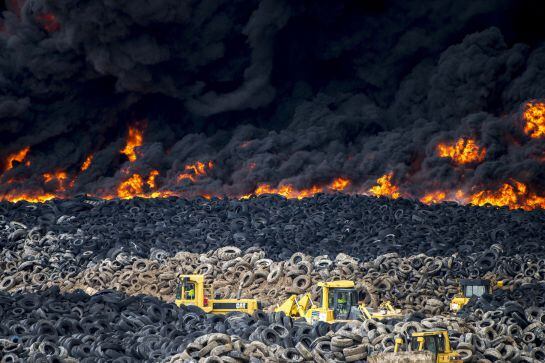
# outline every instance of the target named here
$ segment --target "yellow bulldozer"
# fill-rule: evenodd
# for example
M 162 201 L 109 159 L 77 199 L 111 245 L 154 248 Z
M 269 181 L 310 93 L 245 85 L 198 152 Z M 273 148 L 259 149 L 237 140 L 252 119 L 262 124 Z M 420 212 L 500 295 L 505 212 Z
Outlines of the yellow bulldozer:
M 253 314 L 253 312 L 261 308 L 261 304 L 256 299 L 216 299 L 211 286 L 205 286 L 204 275 L 180 275 L 177 286 L 175 303 L 177 306 L 186 305 L 193 305 L 198 307 L 207 313 L 220 314 L 225 314 L 234 311 L 244 312 L 248 314 Z
M 293 295 L 275 309 L 275 312 L 283 312 L 288 316 L 295 318 L 301 317 L 306 319 L 310 323 L 321 321 L 330 323 L 354 320 L 374 319 L 379 320 L 390 318 L 402 318 L 403 315 L 399 309 L 394 309 L 390 302 L 386 302 L 380 305 L 379 309 L 373 309 L 360 302 L 358 292 L 353 281 L 341 280 L 342 281 L 323 282 L 317 283 L 321 290 L 320 300 L 317 305 L 312 301 L 310 293 L 306 293 L 300 297 Z
M 433 331 L 414 332 L 411 336 L 408 345 L 409 351 L 400 351 L 404 341 L 400 338 L 396 338 L 395 343 L 394 352 L 380 353 L 367 358 L 369 363 L 398 363 L 402 362 L 407 363 L 462 363 L 462 360 L 458 352 L 452 350 L 448 333 L 446 330 L 431 330 Z
M 499 281 L 483 279 L 461 279 L 459 285 L 459 292 L 452 299 L 450 305 L 450 310 L 455 313 L 459 311 L 469 302 L 472 297 L 480 297 L 486 294 L 491 294 L 494 292 L 493 285 L 495 289 L 496 288 L 502 288 L 504 285 L 503 281 Z

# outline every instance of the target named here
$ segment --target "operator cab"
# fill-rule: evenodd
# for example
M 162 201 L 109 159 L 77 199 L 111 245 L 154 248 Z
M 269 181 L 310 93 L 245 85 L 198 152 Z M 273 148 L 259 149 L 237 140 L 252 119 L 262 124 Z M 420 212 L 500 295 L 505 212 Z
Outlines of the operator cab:
M 178 287 L 176 290 L 176 299 L 181 300 L 185 300 L 190 301 L 195 300 L 196 294 L 196 285 L 194 281 L 192 281 L 187 277 L 182 277 L 179 282 Z
M 490 282 L 486 280 L 480 279 L 462 279 L 460 282 L 462 293 L 464 298 L 480 297 L 486 294 L 491 294 Z
M 429 351 L 435 354 L 441 353 L 445 353 L 445 340 L 442 334 L 434 335 L 422 336 L 416 337 L 411 340 L 411 345 L 410 347 L 411 351 Z
M 448 362 L 457 363 L 461 363 L 460 354 L 452 349 L 449 335 L 447 330 L 439 329 L 433 329 L 428 331 L 413 332 L 409 339 L 409 343 L 408 344 L 410 352 L 430 352 L 433 356 L 432 360 L 425 360 L 431 362 L 444 363 Z M 400 353 L 403 344 L 403 340 L 400 336 L 395 339 L 394 353 L 386 353 L 389 354 L 393 354 L 394 360 L 389 359 L 387 360 L 384 359 L 380 361 L 395 362 L 399 362 L 403 360 L 399 357 L 396 357 L 396 354 Z M 380 362 L 376 360 L 373 362 Z
M 329 308 L 333 310 L 335 320 L 347 320 L 351 319 L 353 307 L 358 307 L 358 294 L 356 290 L 352 289 L 335 288 L 330 290 L 329 295 Z
M 361 313 L 358 307 L 359 305 L 359 296 L 358 292 L 354 287 L 354 283 L 351 281 L 335 281 L 331 282 L 322 282 L 318 285 L 322 287 L 322 293 L 320 296 L 320 304 L 322 310 L 329 310 L 333 314 L 332 318 L 335 320 L 355 320 L 361 317 Z

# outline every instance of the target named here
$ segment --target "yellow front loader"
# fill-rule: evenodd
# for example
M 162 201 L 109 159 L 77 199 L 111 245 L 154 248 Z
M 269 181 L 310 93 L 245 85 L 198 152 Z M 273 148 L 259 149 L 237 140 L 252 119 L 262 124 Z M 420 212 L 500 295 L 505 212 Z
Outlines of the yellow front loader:
M 455 313 L 459 311 L 469 302 L 472 297 L 480 297 L 486 294 L 493 294 L 494 290 L 492 287 L 497 288 L 501 288 L 504 286 L 503 281 L 499 281 L 482 279 L 461 279 L 460 281 L 459 292 L 452 299 L 450 305 L 450 310 Z
M 204 283 L 204 275 L 180 275 L 176 292 L 176 298 L 175 303 L 177 306 L 186 305 L 192 305 L 197 306 L 207 313 L 220 314 L 225 314 L 234 311 L 240 311 L 252 315 L 254 311 L 261 309 L 261 305 L 256 299 L 217 299 L 215 298 L 211 287 L 206 287 Z
M 297 295 L 292 295 L 275 309 L 275 312 L 283 312 L 288 316 L 296 318 L 301 317 L 305 318 L 309 323 L 320 321 L 331 323 L 344 321 L 372 319 L 380 320 L 390 318 L 402 318 L 403 316 L 399 309 L 394 309 L 390 302 L 385 302 L 377 309 L 371 309 L 359 301 L 358 292 L 353 281 L 341 280 L 342 281 L 321 282 L 317 285 L 322 288 L 320 298 L 316 305 L 312 300 L 310 293 L 306 293 L 299 298 Z
M 463 363 L 460 354 L 452 349 L 450 340 L 447 330 L 435 330 L 419 332 L 414 332 L 410 338 L 408 351 L 400 351 L 403 344 L 402 338 L 397 338 L 395 342 L 394 352 L 381 353 L 367 357 L 369 363 L 398 363 L 402 362 L 409 363 Z

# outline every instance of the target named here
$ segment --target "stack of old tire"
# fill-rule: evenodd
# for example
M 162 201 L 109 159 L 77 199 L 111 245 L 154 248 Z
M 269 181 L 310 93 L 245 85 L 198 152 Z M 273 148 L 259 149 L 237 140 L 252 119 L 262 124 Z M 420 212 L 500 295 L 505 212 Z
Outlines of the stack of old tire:
M 200 344 L 208 343 L 210 354 L 229 351 L 228 346 L 213 350 L 211 344 L 222 345 L 214 342 L 230 343 L 224 339 L 231 334 L 241 342 L 254 341 L 253 345 L 247 344 L 247 348 L 254 346 L 268 346 L 278 343 L 285 345 L 308 344 L 329 331 L 329 326 L 312 327 L 300 322 L 292 338 L 292 320 L 280 314 L 266 314 L 259 312 L 251 316 L 240 313 L 235 313 L 224 316 L 207 315 L 196 307 L 177 307 L 146 296 L 131 297 L 112 291 L 107 291 L 91 296 L 80 291 L 61 295 L 58 289 L 52 288 L 35 294 L 0 294 L 0 357 L 2 362 L 56 361 L 78 361 L 91 362 L 104 361 L 129 362 L 137 360 L 154 361 L 185 351 L 191 352 Z M 291 354 L 289 349 L 281 354 Z
M 544 361 L 545 285 L 545 213 L 449 205 L 426 206 L 417 202 L 341 195 L 320 195 L 299 201 L 270 196 L 241 201 L 167 198 L 150 200 L 100 201 L 84 197 L 41 204 L 0 203 L 0 361 L 210 361 L 365 361 L 368 355 L 393 349 L 395 336 L 407 340 L 411 332 L 436 327 L 449 329 L 454 347 L 463 353 L 464 361 Z M 219 297 L 254 297 L 272 307 L 292 294 L 310 292 L 315 299 L 318 295 L 317 282 L 343 279 L 354 280 L 370 307 L 388 299 L 407 314 L 405 320 L 310 326 L 279 314 L 260 312 L 251 317 L 241 314 L 214 317 L 194 308 L 172 306 L 178 274 L 202 273 Z M 457 291 L 459 279 L 481 277 L 505 281 L 505 288 L 490 297 L 473 301 L 460 317 L 452 317 L 447 310 L 450 299 Z
M 389 352 L 393 350 L 396 338 L 401 338 L 405 343 L 413 332 L 440 328 L 449 330 L 453 348 L 459 352 L 464 362 L 542 362 L 545 357 L 543 348 L 538 346 L 542 344 L 544 324 L 541 320 L 534 320 L 523 328 L 515 323 L 504 324 L 513 312 L 513 307 L 487 314 L 486 323 L 464 322 L 457 319 L 442 317 L 427 318 L 419 321 L 382 322 L 370 320 L 363 322 L 352 322 L 334 327 L 325 334 L 315 339 L 310 344 L 302 340 L 293 347 L 286 348 L 284 335 L 272 332 L 278 325 L 263 329 L 271 336 L 276 336 L 273 343 L 269 337 L 250 337 L 250 341 L 226 334 L 209 334 L 196 339 L 184 351 L 169 358 L 168 362 L 204 361 L 204 357 L 212 362 L 247 360 L 252 358 L 265 359 L 272 361 L 307 361 L 324 362 L 333 361 L 348 362 L 365 361 L 367 357 L 379 352 Z M 495 330 L 492 322 L 496 322 L 496 328 L 505 330 Z
M 483 208 L 445 204 L 428 206 L 402 199 L 393 200 L 345 195 L 319 195 L 299 201 L 272 196 L 263 196 L 242 201 L 223 199 L 206 200 L 202 199 L 188 200 L 177 198 L 99 201 L 83 198 L 39 204 L 0 202 L 0 214 L 5 223 L 18 223 L 9 230 L 1 229 L 2 248 L 17 249 L 19 237 L 10 235 L 17 226 L 28 229 L 39 228 L 43 232 L 51 232 L 62 246 L 80 260 L 79 264 L 66 261 L 67 265 L 76 267 L 114 256 L 120 249 L 131 255 L 148 257 L 152 248 L 163 250 L 172 255 L 180 251 L 205 253 L 223 246 L 234 245 L 244 250 L 250 247 L 259 247 L 279 260 L 287 260 L 295 251 L 313 255 L 335 255 L 341 252 L 362 260 L 368 260 L 393 251 L 408 256 L 424 253 L 428 256 L 449 256 L 455 253 L 464 254 L 486 250 L 496 243 L 502 244 L 507 255 L 532 253 L 538 256 L 544 256 L 544 237 L 538 232 L 545 220 L 545 214 L 541 211 L 528 212 L 494 208 Z M 480 261 L 483 268 L 490 262 L 487 257 Z
M 285 299 L 290 295 L 311 292 L 315 299 L 319 292 L 317 282 L 344 279 L 356 281 L 358 288 L 364 292 L 366 303 L 374 307 L 384 300 L 394 301 L 396 306 L 406 311 L 419 311 L 428 314 L 444 313 L 448 308 L 450 298 L 458 291 L 458 278 L 489 277 L 505 281 L 505 288 L 494 296 L 498 301 L 519 300 L 533 301 L 539 306 L 545 305 L 545 284 L 541 283 L 545 271 L 543 258 L 530 262 L 528 256 L 504 256 L 500 245 L 494 245 L 485 251 L 463 256 L 432 257 L 421 254 L 413 256 L 402 257 L 395 253 L 386 254 L 365 262 L 344 254 L 338 254 L 334 260 L 324 256 L 311 256 L 296 252 L 286 261 L 272 261 L 262 250 L 253 247 L 245 251 L 233 246 L 223 247 L 204 254 L 180 252 L 170 258 L 164 251 L 153 249 L 150 258 L 142 259 L 123 252 L 116 254 L 115 259 L 106 258 L 78 272 L 68 272 L 54 263 L 53 258 L 60 258 L 67 253 L 60 248 L 53 252 L 49 249 L 49 261 L 44 263 L 43 249 L 31 259 L 23 254 L 30 244 L 28 236 L 22 244 L 25 249 L 19 256 L 9 250 L 5 262 L 0 263 L 0 287 L 7 292 L 32 291 L 48 286 L 58 286 L 64 291 L 83 290 L 91 294 L 106 289 L 114 289 L 131 294 L 144 294 L 158 297 L 167 302 L 173 301 L 176 285 L 176 277 L 180 274 L 204 274 L 207 282 L 215 288 L 218 298 L 232 298 L 238 295 L 256 298 L 269 305 Z M 466 267 L 468 262 L 476 265 L 483 257 L 494 258 L 494 266 L 481 270 L 473 270 Z M 40 236 L 39 232 L 33 231 L 29 236 Z

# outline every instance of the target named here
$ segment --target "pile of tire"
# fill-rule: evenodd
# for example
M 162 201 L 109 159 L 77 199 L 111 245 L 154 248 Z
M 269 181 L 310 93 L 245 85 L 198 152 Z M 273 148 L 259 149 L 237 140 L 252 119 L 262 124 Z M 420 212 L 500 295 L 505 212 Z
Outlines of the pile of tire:
M 115 289 L 130 294 L 145 294 L 158 297 L 167 302 L 173 301 L 177 284 L 177 277 L 181 274 L 203 274 L 207 284 L 214 287 L 218 298 L 234 298 L 238 296 L 257 299 L 269 306 L 284 300 L 292 294 L 311 293 L 315 301 L 319 293 L 318 281 L 351 280 L 361 292 L 367 305 L 375 308 L 383 301 L 394 301 L 396 306 L 407 312 L 418 311 L 430 315 L 448 312 L 450 299 L 457 293 L 460 278 L 490 277 L 504 281 L 505 287 L 494 295 L 495 302 L 516 301 L 545 308 L 544 260 L 523 263 L 523 258 L 502 256 L 500 246 L 494 246 L 486 251 L 465 256 L 433 257 L 422 255 L 402 257 L 394 253 L 380 256 L 370 261 L 361 262 L 350 256 L 340 254 L 333 260 L 324 255 L 314 257 L 295 252 L 288 261 L 274 261 L 258 248 L 251 248 L 244 252 L 232 245 L 204 254 L 181 252 L 172 257 L 166 257 L 164 252 L 156 250 L 152 252 L 154 258 L 143 259 L 119 253 L 114 260 L 107 259 L 72 276 L 62 275 L 62 271 L 52 271 L 46 283 L 38 279 L 38 284 L 25 283 L 26 271 L 0 273 L 0 287 L 8 291 L 57 285 L 64 291 L 83 290 L 91 294 L 106 289 Z M 484 256 L 493 256 L 496 263 L 485 271 L 466 267 L 473 262 L 475 267 Z M 61 275 L 58 279 L 51 279 L 52 274 Z
M 450 205 L 427 206 L 411 201 L 337 195 L 320 195 L 300 201 L 265 196 L 244 201 L 198 199 L 190 201 L 176 198 L 148 200 L 102 201 L 83 198 L 39 204 L 0 202 L 0 362 L 63 361 L 253 361 L 365 361 L 368 356 L 393 349 L 395 336 L 407 340 L 412 332 L 436 327 L 449 329 L 452 342 L 467 362 L 543 361 L 545 305 L 545 213 Z M 389 299 L 408 316 L 403 320 L 354 322 L 347 325 L 318 323 L 313 326 L 270 311 L 275 305 L 293 294 L 310 293 L 315 301 L 319 294 L 318 281 L 354 280 L 365 301 L 372 308 Z M 212 316 L 192 307 L 177 308 L 173 303 L 179 274 L 203 274 L 218 298 L 253 297 L 270 306 L 267 314 Z M 505 281 L 505 288 L 490 297 L 471 302 L 458 318 L 448 312 L 449 301 L 457 291 L 460 278 L 487 278 Z
M 545 310 L 532 305 L 525 308 L 519 303 L 512 301 L 508 301 L 498 306 L 497 303 L 493 309 L 491 303 L 481 304 L 474 304 L 472 308 L 466 307 L 460 317 L 475 329 L 472 333 L 461 336 L 458 340 L 458 349 L 472 350 L 473 355 L 493 361 L 506 361 L 510 362 L 527 361 L 530 357 L 536 362 L 545 361 Z
M 282 314 L 266 314 L 258 311 L 252 316 L 241 313 L 233 313 L 226 316 L 205 314 L 202 310 L 192 306 L 179 308 L 173 304 L 167 304 L 154 298 L 143 296 L 128 296 L 117 292 L 107 291 L 91 296 L 79 290 L 73 293 L 61 294 L 58 289 L 53 288 L 32 294 L 10 294 L 0 293 L 0 362 L 37 362 L 41 361 L 92 362 L 111 362 L 157 361 L 195 347 L 208 334 L 229 334 L 252 343 L 248 346 L 280 344 L 293 345 L 302 342 L 308 344 L 331 329 L 327 324 L 314 327 L 299 322 L 295 331 L 286 329 L 293 326 L 293 321 Z
M 402 338 L 406 343 L 413 332 L 441 328 L 449 331 L 453 348 L 460 352 L 465 362 L 507 361 L 528 362 L 542 362 L 545 339 L 545 310 L 534 307 L 525 308 L 512 302 L 499 309 L 485 312 L 479 309 L 464 317 L 439 316 L 425 317 L 421 314 L 412 314 L 401 320 L 366 321 L 334 324 L 320 323 L 309 325 L 302 319 L 294 320 L 281 313 L 265 313 L 258 310 L 252 317 L 241 312 L 224 315 L 207 315 L 195 306 L 178 307 L 147 296 L 129 296 L 110 290 L 90 296 L 81 291 L 63 294 L 56 287 L 32 294 L 12 294 L 0 293 L 0 358 L 7 362 L 19 362 L 48 360 L 93 362 L 98 361 L 128 362 L 133 361 L 185 361 L 205 359 L 229 361 L 267 358 L 271 361 L 364 361 L 369 355 L 392 351 L 396 337 Z
M 310 342 L 303 338 L 294 346 L 286 343 L 285 330 L 296 334 L 303 329 L 311 329 L 303 324 L 295 329 L 284 329 L 278 325 L 263 329 L 260 334 L 253 333 L 248 341 L 239 337 L 226 334 L 214 334 L 202 336 L 189 344 L 184 352 L 167 358 L 165 362 L 224 362 L 247 361 L 253 359 L 275 362 L 301 362 L 305 361 L 322 362 L 365 362 L 368 357 L 380 353 L 393 351 L 396 338 L 402 338 L 405 350 L 411 333 L 436 329 L 445 329 L 449 331 L 452 347 L 457 351 L 464 362 L 542 362 L 545 357 L 542 343 L 544 323 L 536 319 L 523 328 L 512 322 L 506 327 L 501 321 L 512 314 L 513 308 L 491 314 L 498 322 L 496 331 L 494 326 L 480 320 L 465 322 L 459 319 L 439 317 L 401 321 L 381 321 L 367 320 L 363 322 L 355 321 L 349 323 L 333 325 L 331 330 Z M 285 333 L 275 332 L 278 328 Z M 269 336 L 276 337 L 272 341 Z M 295 322 L 294 327 L 301 323 Z
M 161 249 L 173 256 L 178 250 L 203 253 L 230 245 L 243 249 L 258 247 L 277 260 L 287 260 L 295 251 L 311 255 L 328 255 L 334 257 L 339 253 L 345 253 L 361 260 L 368 260 L 392 252 L 407 256 L 423 253 L 429 256 L 446 256 L 484 251 L 494 244 L 502 244 L 508 256 L 531 253 L 538 257 L 545 257 L 545 236 L 539 232 L 545 224 L 545 211 L 511 211 L 504 208 L 488 208 L 461 206 L 451 203 L 432 205 L 401 199 L 394 200 L 361 196 L 339 195 L 319 195 L 298 201 L 275 196 L 262 196 L 245 200 L 213 199 L 209 201 L 201 198 L 190 200 L 178 198 L 141 199 L 102 201 L 82 197 L 71 200 L 56 200 L 41 204 L 0 202 L 0 221 L 6 227 L 0 229 L 1 247 L 17 251 L 22 231 L 14 234 L 15 230 L 39 228 L 42 239 L 47 232 L 52 234 L 44 244 L 59 243 L 79 264 L 66 261 L 66 265 L 73 268 L 106 258 L 112 258 L 120 249 L 131 255 L 147 257 L 153 248 Z M 481 261 L 483 266 L 492 262 L 485 258 Z

